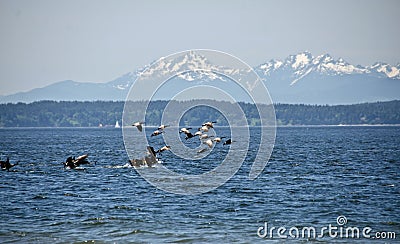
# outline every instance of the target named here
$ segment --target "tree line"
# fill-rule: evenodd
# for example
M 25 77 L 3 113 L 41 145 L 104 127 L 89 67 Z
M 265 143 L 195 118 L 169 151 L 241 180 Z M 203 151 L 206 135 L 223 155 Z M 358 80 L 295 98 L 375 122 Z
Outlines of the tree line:
M 124 102 L 120 101 L 95 101 L 91 102 L 69 101 L 41 101 L 30 103 L 16 103 L 0 104 L 0 127 L 96 127 L 100 125 L 114 125 L 117 121 L 121 124 Z M 400 124 L 400 101 L 367 103 L 348 105 L 316 105 L 294 104 L 274 104 L 277 125 L 323 125 L 356 124 Z M 230 102 L 213 101 L 216 107 L 225 107 L 225 115 L 215 109 L 205 106 L 200 106 L 188 110 L 179 121 L 180 125 L 198 125 L 206 121 L 218 121 L 218 125 L 228 125 L 227 116 L 235 123 L 236 113 L 230 110 Z M 146 110 L 146 125 L 159 125 L 168 101 L 152 101 Z M 252 126 L 260 126 L 260 117 L 254 104 L 244 103 L 239 103 L 246 116 L 248 124 Z M 195 101 L 171 101 L 176 106 L 191 107 L 187 104 Z M 137 108 L 143 108 L 146 102 L 132 102 Z

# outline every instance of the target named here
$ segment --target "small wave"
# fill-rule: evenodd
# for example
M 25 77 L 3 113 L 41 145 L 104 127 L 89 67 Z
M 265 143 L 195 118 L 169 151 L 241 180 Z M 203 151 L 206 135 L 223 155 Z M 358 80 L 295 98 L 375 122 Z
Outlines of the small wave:
M 70 170 L 83 171 L 87 169 L 83 167 L 78 167 L 71 169 L 73 168 L 67 167 L 64 169 L 69 171 Z
M 133 167 L 129 164 L 131 163 L 127 163 L 124 165 L 115 165 L 103 166 L 106 168 L 118 169 L 123 168 L 131 168 Z
M 92 218 L 89 218 L 83 221 L 82 223 L 86 225 L 103 225 L 107 223 L 108 222 L 106 218 L 100 217 L 96 217 Z
M 134 229 L 130 231 L 116 233 L 112 234 L 115 237 L 124 237 L 132 235 L 143 234 L 154 234 L 154 232 L 143 230 L 138 229 Z
M 37 195 L 32 198 L 34 199 L 44 199 L 48 198 L 44 195 Z
M 147 165 L 143 165 L 136 167 L 138 166 L 133 166 L 133 168 L 137 169 L 152 168 L 157 168 L 160 166 L 158 165 L 162 163 L 162 161 L 157 161 L 159 162 L 155 164 L 150 167 Z
M 79 195 L 74 193 L 70 193 L 66 192 L 65 194 L 64 192 L 64 196 L 77 197 L 79 197 Z
M 129 210 L 133 208 L 125 205 L 117 205 L 112 208 L 117 209 L 125 209 Z
M 106 168 L 118 169 L 123 168 L 150 168 L 146 165 L 143 165 L 138 167 L 134 166 L 133 166 L 129 163 L 127 163 L 123 165 L 103 166 Z M 158 163 L 159 164 L 163 163 L 163 161 L 157 161 L 159 162 L 155 164 L 151 167 L 158 167 Z

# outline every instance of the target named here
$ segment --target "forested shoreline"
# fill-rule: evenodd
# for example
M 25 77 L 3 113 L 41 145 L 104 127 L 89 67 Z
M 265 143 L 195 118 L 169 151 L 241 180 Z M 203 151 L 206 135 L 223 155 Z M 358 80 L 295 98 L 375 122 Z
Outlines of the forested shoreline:
M 121 123 L 124 104 L 122 101 L 104 101 L 84 102 L 76 101 L 72 102 L 68 101 L 41 101 L 32 103 L 0 104 L 0 127 L 85 127 L 112 126 L 118 121 Z M 394 101 L 356 104 L 352 105 L 315 105 L 293 104 L 274 104 L 277 125 L 355 125 L 368 124 L 372 125 L 383 124 L 400 124 L 400 101 L 396 100 Z M 228 125 L 226 120 L 220 112 L 203 106 L 196 109 L 189 110 L 182 119 L 181 124 L 194 125 L 207 121 L 213 121 L 217 120 L 219 125 Z M 163 111 L 169 101 L 152 101 L 146 112 L 146 125 L 159 125 Z M 238 103 L 246 115 L 249 125 L 254 126 L 260 125 L 260 119 L 255 105 L 244 103 Z M 215 104 L 227 107 L 228 102 L 213 101 Z M 144 102 L 132 102 L 139 107 L 145 104 Z M 184 106 L 185 102 L 174 102 Z

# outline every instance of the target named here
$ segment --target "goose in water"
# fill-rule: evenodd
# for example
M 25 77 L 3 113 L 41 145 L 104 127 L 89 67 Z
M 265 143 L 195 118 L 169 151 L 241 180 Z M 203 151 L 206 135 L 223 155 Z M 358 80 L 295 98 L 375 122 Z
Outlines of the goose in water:
M 232 143 L 232 141 L 233 140 L 229 139 L 227 140 L 222 144 L 224 145 L 228 145 Z
M 146 161 L 143 159 L 131 159 L 133 160 L 129 160 L 130 165 L 133 167 L 142 167 L 146 165 Z
M 12 164 L 9 162 L 9 158 L 8 156 L 6 161 L 0 161 L 1 168 L 2 170 L 6 170 L 9 171 L 9 169 L 17 165 L 18 165 L 19 162 L 15 163 L 16 164 Z
M 136 122 L 131 125 L 135 127 L 141 132 L 142 132 L 143 126 L 142 125 L 146 122 Z
M 152 146 L 147 146 L 146 148 L 148 152 L 147 153 L 151 155 L 154 155 L 155 157 L 156 153 L 156 152 Z
M 158 130 L 163 130 L 168 127 L 170 126 L 168 125 L 160 125 L 158 128 Z
M 79 166 L 85 164 L 90 164 L 88 160 L 87 161 L 88 156 L 87 154 L 77 157 L 76 159 L 72 157 L 71 156 L 67 158 L 66 162 L 62 163 L 64 164 L 64 168 L 69 167 L 70 169 L 74 169 Z
M 143 158 L 139 159 L 135 159 L 129 160 L 130 165 L 134 167 L 141 167 L 146 166 L 151 167 L 156 164 L 158 163 L 157 157 L 156 157 L 154 148 L 150 146 L 147 146 L 147 155 Z
M 152 137 L 155 136 L 159 135 L 163 133 L 163 131 L 157 130 L 155 130 L 151 135 Z
M 147 152 L 148 150 L 147 154 L 148 154 L 144 159 L 148 167 L 152 167 L 154 165 L 158 163 L 158 160 L 156 156 L 156 153 L 153 147 L 151 146 L 147 146 Z
M 221 142 L 222 139 L 225 138 L 224 136 L 222 137 L 217 137 L 212 140 L 217 143 Z

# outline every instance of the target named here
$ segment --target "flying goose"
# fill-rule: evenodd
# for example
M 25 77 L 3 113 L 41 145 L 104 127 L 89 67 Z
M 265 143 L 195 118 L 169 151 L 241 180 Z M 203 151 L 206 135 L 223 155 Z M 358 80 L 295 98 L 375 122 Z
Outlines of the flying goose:
M 158 130 L 163 130 L 168 127 L 170 126 L 168 125 L 160 125 L 158 128 Z
M 181 128 L 179 132 L 180 133 L 186 133 L 184 134 L 189 133 L 191 132 L 189 130 L 193 128 Z
M 141 132 L 142 132 L 143 126 L 142 125 L 146 122 L 136 122 L 131 125 L 135 127 Z
M 151 135 L 151 136 L 155 136 L 159 135 L 163 133 L 163 131 L 159 130 L 155 130 Z
M 207 145 L 211 148 L 213 145 L 213 141 L 210 139 L 209 139 L 204 142 L 203 143 Z
M 213 124 L 218 122 L 214 121 L 212 122 L 206 122 L 203 124 L 201 125 L 203 126 L 210 127 L 208 128 L 213 128 Z
M 157 153 L 160 153 L 164 151 L 170 150 L 171 146 L 165 146 L 163 147 L 158 150 L 157 149 Z
M 203 134 L 198 137 L 201 139 L 206 139 L 210 137 L 214 137 L 215 136 L 210 136 L 207 134 Z
M 203 126 L 199 128 L 198 127 L 198 131 L 208 132 L 209 131 L 209 127 L 207 126 Z
M 224 136 L 222 137 L 216 137 L 212 140 L 217 143 L 221 142 L 222 139 L 225 138 Z

